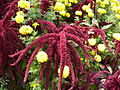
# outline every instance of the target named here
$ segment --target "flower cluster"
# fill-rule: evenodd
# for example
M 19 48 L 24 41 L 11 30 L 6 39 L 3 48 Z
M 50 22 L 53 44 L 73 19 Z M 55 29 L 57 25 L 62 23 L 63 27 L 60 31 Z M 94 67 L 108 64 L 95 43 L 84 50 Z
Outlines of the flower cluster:
M 79 2 L 76 0 L 57 0 L 57 1 L 54 7 L 54 10 L 59 12 L 60 15 L 64 16 L 69 18 L 70 17 L 70 13 L 68 13 L 66 8 L 70 7 L 72 3 L 78 4 L 77 3 Z
M 19 11 L 16 13 L 15 20 L 17 23 L 22 23 L 24 20 L 24 12 L 23 11 Z
M 29 9 L 30 7 L 30 2 L 25 0 L 22 0 L 18 1 L 18 7 L 26 9 Z

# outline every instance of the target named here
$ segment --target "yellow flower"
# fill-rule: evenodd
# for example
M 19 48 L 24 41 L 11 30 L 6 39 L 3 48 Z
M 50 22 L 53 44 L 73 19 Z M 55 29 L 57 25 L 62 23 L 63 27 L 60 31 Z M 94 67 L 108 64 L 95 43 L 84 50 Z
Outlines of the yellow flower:
M 94 17 L 94 13 L 92 12 L 88 12 L 88 16 L 90 17 Z
M 115 14 L 115 17 L 119 19 L 120 18 L 120 14 Z
M 98 8 L 97 12 L 98 10 L 98 13 L 103 14 L 107 13 L 106 12 L 106 10 L 104 9 Z
M 92 9 L 88 8 L 90 9 L 86 9 L 87 14 L 88 13 L 91 12 L 92 14 Z
M 94 46 L 96 43 L 96 39 L 92 38 L 90 39 L 88 39 L 88 43 L 92 46 Z
M 20 23 L 24 21 L 24 16 L 22 15 L 18 15 L 15 17 L 15 21 L 18 23 Z
M 98 48 L 99 51 L 103 52 L 106 48 L 107 47 L 103 44 L 98 44 L 97 48 Z
M 31 83 L 31 85 L 34 89 L 36 87 L 36 83 Z
M 65 65 L 63 71 L 63 72 L 62 78 L 67 78 L 69 76 L 70 72 L 70 71 L 69 67 Z M 60 67 L 58 70 L 58 74 L 60 74 Z
M 85 12 L 86 10 L 87 9 L 91 8 L 87 5 L 83 5 L 82 8 Z
M 47 61 L 48 60 L 48 56 L 46 52 L 42 51 L 39 51 L 36 56 L 37 60 L 37 61 L 42 63 Z
M 80 58 L 81 62 L 83 59 L 84 58 Z
M 70 17 L 70 13 L 66 13 L 66 17 L 69 18 Z
M 96 53 L 96 51 L 92 51 L 91 54 L 93 57 Z
M 31 34 L 33 30 L 32 27 L 31 27 L 28 25 L 24 25 L 20 27 L 19 32 L 24 35 L 29 34 Z
M 59 15 L 65 16 L 67 14 L 65 13 L 67 12 L 63 11 L 58 12 L 61 14 Z
M 95 61 L 100 62 L 102 61 L 100 60 L 102 60 L 100 55 L 97 55 L 93 58 L 95 58 Z
M 36 22 L 31 25 L 34 26 L 35 29 L 39 24 Z
M 75 1 L 73 0 L 69 0 L 69 2 L 73 3 Z
M 109 0 L 104 0 L 104 3 L 107 5 L 109 5 Z
M 102 8 L 106 7 L 104 6 L 106 5 L 101 3 L 100 5 Z
M 24 12 L 23 11 L 19 11 L 15 14 L 19 15 L 23 15 L 24 17 Z
M 54 10 L 61 11 L 65 11 L 65 5 L 63 3 L 59 2 L 58 1 L 55 5 Z
M 96 3 L 101 3 L 101 0 L 96 0 Z
M 82 14 L 82 12 L 80 11 L 76 11 L 75 14 L 81 16 Z
M 75 1 L 73 2 L 77 4 L 79 2 L 77 0 L 73 0 Z
M 30 2 L 22 0 L 18 1 L 18 7 L 26 9 L 29 9 L 30 7 Z
M 120 33 L 114 33 L 113 36 L 113 38 L 119 41 L 120 41 Z

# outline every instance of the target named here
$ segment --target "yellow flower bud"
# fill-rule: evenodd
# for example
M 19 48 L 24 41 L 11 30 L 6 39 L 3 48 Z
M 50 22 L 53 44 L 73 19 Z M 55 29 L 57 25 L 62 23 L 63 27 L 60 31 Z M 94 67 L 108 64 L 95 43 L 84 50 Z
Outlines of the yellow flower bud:
M 120 33 L 114 33 L 113 36 L 113 38 L 119 41 L 120 41 Z
M 97 55 L 94 57 L 96 62 L 101 62 L 101 60 L 102 60 L 100 55 Z
M 46 52 L 42 51 L 39 51 L 36 56 L 37 60 L 37 61 L 42 63 L 47 61 L 48 60 L 48 56 Z
M 88 39 L 88 43 L 92 46 L 94 46 L 96 43 L 96 39 L 92 38 L 90 39 Z
M 82 12 L 80 11 L 76 11 L 75 14 L 81 16 L 82 14 Z
M 20 23 L 24 21 L 24 16 L 22 15 L 18 15 L 15 17 L 15 21 L 18 23 Z
M 98 44 L 97 48 L 98 48 L 99 51 L 103 52 L 106 48 L 107 47 L 103 44 Z
M 88 12 L 88 16 L 90 17 L 94 17 L 94 13 L 92 12 Z
M 70 71 L 69 67 L 65 65 L 63 71 L 63 72 L 62 78 L 67 78 L 69 76 L 70 72 Z M 58 70 L 58 74 L 60 74 L 60 67 Z
M 80 58 L 81 62 L 83 59 L 84 58 Z
M 35 29 L 39 24 L 36 22 L 31 25 L 34 26 Z
M 66 13 L 66 17 L 69 18 L 70 17 L 70 13 Z

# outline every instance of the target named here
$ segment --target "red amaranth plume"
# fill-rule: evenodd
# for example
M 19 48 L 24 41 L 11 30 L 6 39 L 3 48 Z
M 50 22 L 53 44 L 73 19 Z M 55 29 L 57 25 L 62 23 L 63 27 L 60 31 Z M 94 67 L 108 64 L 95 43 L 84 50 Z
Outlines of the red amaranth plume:
M 107 90 L 119 90 L 120 88 L 120 70 L 119 70 L 114 73 L 114 74 L 107 77 L 103 85 L 103 89 L 104 88 Z
M 7 68 L 9 72 L 10 70 L 10 74 L 14 80 L 14 76 L 12 75 L 14 75 L 12 71 L 14 71 L 14 68 L 13 70 L 11 66 L 10 68 L 10 64 L 14 62 L 15 62 L 16 58 L 11 58 L 13 59 L 9 58 L 8 54 L 9 55 L 10 55 L 24 48 L 24 46 L 21 41 L 18 37 L 16 33 L 17 30 L 18 32 L 17 28 L 13 27 L 13 24 L 15 24 L 11 21 L 11 17 L 15 15 L 15 11 L 17 10 L 17 6 L 16 5 L 18 1 L 18 0 L 13 1 L 10 5 L 10 7 L 8 11 L 5 16 L 4 16 L 2 20 L 0 20 L 0 43 L 1 41 L 0 48 L 0 71 L 2 74 L 4 78 L 4 74 L 6 71 Z M 19 65 L 14 66 L 16 67 L 16 71 L 17 70 L 21 73 L 19 74 L 24 74 L 23 71 L 21 71 L 19 67 L 17 66 Z
M 70 73 L 71 87 L 69 90 L 72 90 L 77 82 L 77 74 L 79 71 L 79 74 L 86 74 L 86 70 L 84 66 L 80 60 L 80 58 L 76 51 L 74 47 L 71 43 L 73 41 L 78 44 L 79 48 L 80 46 L 81 48 L 84 53 L 86 59 L 88 60 L 87 63 L 90 67 L 90 64 L 88 58 L 94 59 L 87 53 L 86 49 L 93 50 L 92 47 L 88 47 L 84 46 L 83 41 L 87 39 L 90 36 L 86 36 L 89 34 L 84 34 L 85 29 L 86 30 L 89 31 L 89 28 L 83 27 L 84 28 L 77 26 L 79 27 L 77 27 L 70 25 L 65 24 L 61 26 L 58 29 L 54 24 L 49 21 L 40 21 L 39 19 L 38 23 L 40 24 L 40 29 L 42 29 L 43 33 L 47 28 L 48 32 L 48 33 L 41 36 L 32 42 L 29 46 L 24 49 L 20 51 L 15 53 L 15 54 L 9 56 L 13 58 L 13 57 L 18 56 L 18 59 L 10 66 L 14 66 L 18 64 L 21 59 L 25 56 L 28 51 L 34 47 L 35 49 L 32 53 L 28 62 L 28 64 L 25 72 L 24 83 L 25 81 L 26 83 L 29 72 L 29 70 L 31 65 L 34 60 L 34 58 L 41 47 L 42 48 L 47 45 L 46 51 L 48 55 L 49 59 L 48 62 L 42 63 L 41 70 L 40 68 L 40 73 L 38 83 L 41 81 L 45 73 L 46 73 L 46 82 L 45 84 L 46 90 L 48 90 L 49 79 L 50 71 L 51 64 L 53 63 L 54 67 L 54 72 L 56 77 L 58 73 L 57 72 L 59 65 L 60 67 L 60 73 L 59 77 L 58 90 L 61 90 L 63 69 L 66 64 L 70 69 Z M 47 72 L 44 72 L 45 71 Z
M 48 1 L 50 0 L 42 0 L 41 3 L 40 8 L 41 6 L 43 16 L 45 13 L 45 11 L 46 13 L 48 9 L 51 5 L 52 4 Z
M 8 7 L 8 3 L 9 4 L 13 1 L 11 0 L 0 0 L 0 20 L 3 19 L 4 16 L 6 12 L 5 8 Z

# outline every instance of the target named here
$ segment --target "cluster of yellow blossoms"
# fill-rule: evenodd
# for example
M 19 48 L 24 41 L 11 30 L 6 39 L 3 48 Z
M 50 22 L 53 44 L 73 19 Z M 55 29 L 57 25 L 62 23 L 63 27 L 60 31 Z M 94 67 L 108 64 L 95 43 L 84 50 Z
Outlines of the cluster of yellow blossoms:
M 25 0 L 22 0 L 18 1 L 18 7 L 26 9 L 29 9 L 30 7 L 30 2 Z
M 19 11 L 16 13 L 15 20 L 17 23 L 20 23 L 24 21 L 24 15 L 23 11 Z
M 24 20 L 24 12 L 23 11 L 19 11 L 16 13 L 15 20 L 17 23 L 22 23 Z M 21 0 L 19 1 L 18 2 L 18 7 L 25 9 L 29 9 L 30 7 L 30 2 L 29 2 L 25 0 Z
M 82 6 L 82 10 L 83 10 L 88 13 L 88 17 L 94 17 L 94 14 L 91 8 L 90 7 L 90 2 L 88 5 L 84 5 Z M 93 5 L 93 7 L 94 7 L 94 6 Z
M 39 51 L 36 56 L 37 60 L 37 61 L 42 63 L 47 61 L 48 60 L 48 56 L 46 52 L 42 51 Z
M 19 31 L 22 35 L 31 34 L 33 30 L 33 28 L 28 25 L 24 25 L 20 27 Z
M 54 7 L 54 10 L 58 11 L 60 15 L 64 16 L 68 18 L 70 17 L 70 13 L 67 13 L 66 11 L 66 7 L 70 7 L 71 5 L 71 3 L 78 3 L 78 1 L 76 0 L 57 0 L 57 1 Z
M 67 78 L 69 76 L 70 72 L 70 71 L 69 67 L 65 65 L 63 71 L 63 72 L 62 78 Z M 58 74 L 60 74 L 60 67 L 58 70 Z
M 108 5 L 110 5 L 110 9 L 115 12 L 115 17 L 119 19 L 120 19 L 120 5 L 119 1 L 115 0 L 102 0 L 104 1 L 100 0 L 96 0 L 97 3 L 101 5 L 100 6 L 101 8 L 98 8 L 98 13 L 102 14 L 106 13 L 106 10 L 105 9 L 101 9 L 104 8 Z

